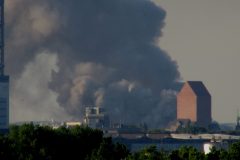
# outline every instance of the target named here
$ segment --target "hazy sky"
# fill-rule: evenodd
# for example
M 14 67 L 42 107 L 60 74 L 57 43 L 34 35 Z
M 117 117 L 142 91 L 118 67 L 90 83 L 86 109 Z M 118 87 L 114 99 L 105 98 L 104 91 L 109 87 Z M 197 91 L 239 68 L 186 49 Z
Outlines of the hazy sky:
M 213 119 L 222 122 L 236 122 L 237 108 L 240 109 L 240 105 L 239 101 L 240 97 L 239 90 L 240 92 L 240 71 L 239 73 L 240 65 L 239 61 L 240 59 L 240 0 L 154 0 L 167 11 L 166 25 L 163 31 L 163 36 L 160 41 L 160 46 L 168 52 L 178 63 L 183 80 L 202 80 L 212 95 L 212 105 Z

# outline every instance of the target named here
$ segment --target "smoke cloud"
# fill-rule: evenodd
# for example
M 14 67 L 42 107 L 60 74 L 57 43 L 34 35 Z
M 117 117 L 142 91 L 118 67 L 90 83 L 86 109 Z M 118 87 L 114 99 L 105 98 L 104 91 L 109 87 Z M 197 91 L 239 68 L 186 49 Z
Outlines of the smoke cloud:
M 57 57 L 56 54 L 49 54 L 48 52 L 44 52 L 38 54 L 32 61 L 26 64 L 25 69 L 19 78 L 15 82 L 13 91 L 11 95 L 12 97 L 11 106 L 12 121 L 34 121 L 32 120 L 39 121 L 50 120 L 50 118 L 66 120 L 72 117 L 65 113 L 64 109 L 59 106 L 56 100 L 58 95 L 52 91 L 48 88 L 48 84 L 51 80 L 51 75 L 52 71 L 58 71 L 58 66 L 56 65 L 57 61 Z
M 164 23 L 166 12 L 149 0 L 71 0 L 11 0 L 6 2 L 6 70 L 12 76 L 13 82 L 12 93 L 13 109 L 23 109 L 27 117 L 38 118 L 47 118 L 38 114 L 39 110 L 48 112 L 47 117 L 60 119 L 71 117 L 75 119 L 83 119 L 84 109 L 87 105 L 105 107 L 113 121 L 137 124 L 144 122 L 151 126 L 157 127 L 162 126 L 175 118 L 175 98 L 176 92 L 174 88 L 179 77 L 177 65 L 166 52 L 159 48 L 158 43 Z M 19 98 L 30 102 L 35 98 L 34 105 L 28 106 L 33 103 L 18 103 Z M 35 92 L 34 98 L 21 92 L 26 93 Z M 17 113 L 13 111 L 13 118 Z M 49 94 L 53 96 L 43 97 Z M 26 109 L 33 112 L 28 113 Z M 36 83 L 41 81 L 45 83 Z M 32 84 L 28 82 L 37 82 Z

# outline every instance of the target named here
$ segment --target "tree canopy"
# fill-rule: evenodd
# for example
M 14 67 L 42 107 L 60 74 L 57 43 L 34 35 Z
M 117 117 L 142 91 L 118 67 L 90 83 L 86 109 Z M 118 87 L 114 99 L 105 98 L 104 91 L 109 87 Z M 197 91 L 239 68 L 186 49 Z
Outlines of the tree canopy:
M 30 124 L 25 124 L 20 126 L 11 126 L 8 134 L 4 135 L 0 135 L 0 159 L 7 160 L 58 160 L 62 159 L 77 160 L 145 160 L 238 160 L 240 156 L 240 142 L 237 142 L 231 145 L 227 150 L 212 148 L 211 152 L 206 155 L 202 152 L 192 147 L 183 146 L 176 150 L 170 151 L 159 150 L 156 146 L 150 146 L 136 152 L 130 152 L 124 144 L 114 143 L 110 137 L 104 137 L 102 130 L 92 129 L 85 126 L 78 126 L 70 128 L 62 127 L 56 129 L 46 126 L 41 126 Z

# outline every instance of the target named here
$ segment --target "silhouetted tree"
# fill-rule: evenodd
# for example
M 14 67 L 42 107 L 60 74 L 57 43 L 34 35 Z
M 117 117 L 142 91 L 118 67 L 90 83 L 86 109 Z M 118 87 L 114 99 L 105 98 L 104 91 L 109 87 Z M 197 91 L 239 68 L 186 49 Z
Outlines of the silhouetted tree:
M 118 143 L 114 145 L 111 138 L 104 138 L 100 146 L 97 150 L 93 151 L 92 155 L 88 158 L 86 159 L 91 160 L 118 160 L 125 159 L 130 153 L 128 149 L 123 145 Z
M 182 147 L 174 151 L 166 152 L 157 150 L 156 146 L 151 146 L 131 154 L 124 144 L 117 143 L 113 143 L 111 138 L 104 138 L 102 131 L 83 126 L 79 126 L 71 128 L 61 127 L 57 129 L 53 129 L 47 126 L 40 126 L 32 124 L 25 124 L 20 126 L 10 126 L 10 132 L 6 135 L 0 135 L 0 159 L 7 160 L 58 160 L 63 159 L 80 160 L 121 160 L 125 159 L 130 160 L 238 160 L 240 156 L 240 141 L 230 145 L 228 150 L 212 148 L 211 152 L 206 155 L 193 147 Z
M 157 150 L 156 146 L 151 146 L 149 147 L 148 147 L 138 152 L 134 153 L 132 153 L 134 154 L 130 156 L 129 155 L 128 160 L 163 160 L 167 158 L 167 154 L 165 152 L 161 151 L 157 151 Z
M 240 142 L 235 142 L 237 143 L 233 143 L 229 148 L 228 152 L 229 154 L 229 158 L 232 160 L 239 160 L 240 156 Z

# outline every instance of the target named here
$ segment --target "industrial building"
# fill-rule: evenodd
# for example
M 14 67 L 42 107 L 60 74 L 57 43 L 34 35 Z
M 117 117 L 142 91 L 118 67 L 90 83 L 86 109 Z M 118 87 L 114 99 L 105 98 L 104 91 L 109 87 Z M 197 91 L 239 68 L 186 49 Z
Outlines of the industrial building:
M 177 120 L 181 121 L 182 120 L 189 120 L 194 123 L 195 123 L 200 126 L 205 127 L 206 127 L 211 124 L 212 119 L 211 116 L 211 96 L 209 92 L 202 82 L 200 81 L 186 81 L 177 96 Z
M 100 107 L 86 107 L 85 110 L 84 124 L 85 124 L 90 127 L 93 128 L 98 128 L 100 129 L 107 128 L 111 125 L 110 124 L 109 118 L 104 111 L 104 108 Z
M 4 73 L 4 0 L 0 0 L 0 133 L 4 133 L 8 132 L 9 126 L 9 76 L 6 76 Z

